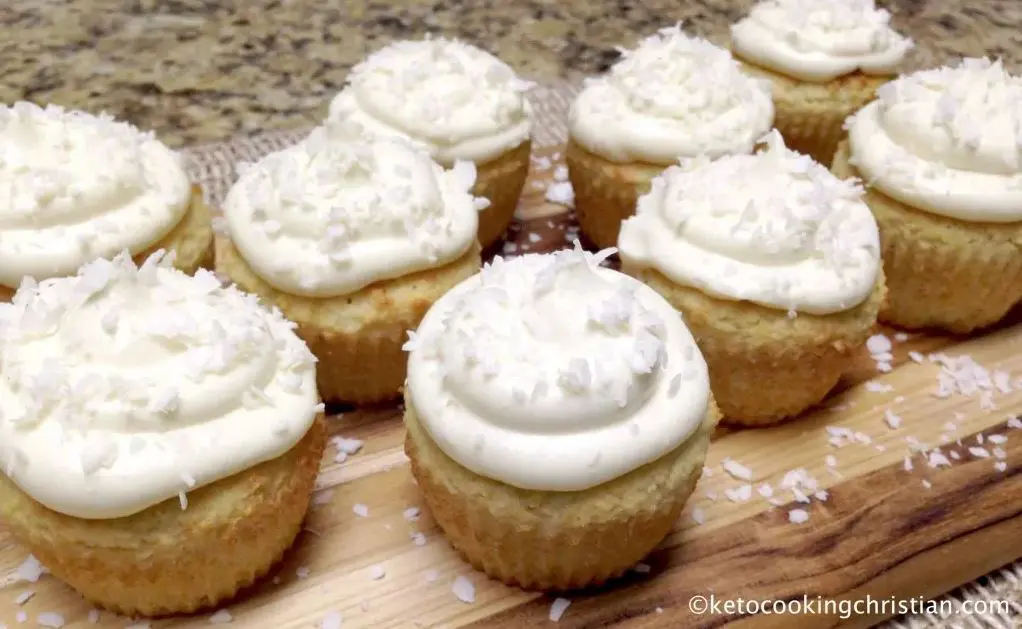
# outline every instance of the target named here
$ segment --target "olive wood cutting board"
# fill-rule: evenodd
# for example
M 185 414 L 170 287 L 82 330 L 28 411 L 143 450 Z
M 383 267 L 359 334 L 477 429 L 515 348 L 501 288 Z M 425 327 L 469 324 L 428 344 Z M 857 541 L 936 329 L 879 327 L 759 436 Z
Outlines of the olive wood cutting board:
M 599 591 L 574 594 L 559 621 L 561 627 L 686 627 L 775 628 L 865 627 L 895 614 L 893 608 L 843 620 L 838 614 L 770 615 L 729 612 L 698 614 L 689 608 L 692 597 L 714 595 L 718 601 L 823 598 L 835 600 L 900 599 L 937 596 L 1022 556 L 1022 425 L 1014 417 L 1022 408 L 1022 320 L 1017 314 L 999 329 L 966 339 L 877 328 L 893 345 L 890 371 L 885 372 L 867 349 L 861 350 L 837 391 L 817 410 L 796 421 L 771 428 L 739 431 L 721 428 L 715 436 L 701 481 L 674 531 L 638 569 Z M 104 612 L 98 615 L 71 590 L 47 574 L 34 584 L 18 580 L 17 569 L 27 555 L 0 525 L 0 575 L 8 574 L 0 592 L 0 625 L 36 626 L 41 613 L 59 613 L 68 627 L 201 627 L 224 620 L 241 627 L 292 628 L 488 627 L 514 629 L 550 625 L 552 598 L 503 586 L 472 570 L 449 546 L 423 506 L 402 450 L 403 430 L 398 407 L 347 410 L 330 420 L 332 435 L 365 441 L 360 451 L 340 461 L 336 441 L 328 448 L 305 530 L 284 560 L 260 583 L 219 612 L 141 622 Z M 565 208 L 546 201 L 546 189 L 555 176 L 564 177 L 557 152 L 548 149 L 535 159 L 516 223 L 503 246 L 506 253 L 551 251 L 568 245 L 578 232 Z M 991 389 L 936 396 L 942 367 L 938 353 L 959 361 L 966 355 L 996 375 Z M 784 477 L 799 468 L 823 490 L 804 504 L 785 486 Z M 977 381 L 964 368 L 958 384 Z M 918 450 L 940 446 L 941 457 Z

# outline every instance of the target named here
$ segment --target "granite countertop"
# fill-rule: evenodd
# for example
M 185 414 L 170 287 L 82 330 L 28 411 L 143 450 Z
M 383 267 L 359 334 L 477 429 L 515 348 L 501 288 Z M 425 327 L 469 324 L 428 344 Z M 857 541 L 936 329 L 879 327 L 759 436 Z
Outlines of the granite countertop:
M 0 8 L 4 39 L 0 46 L 0 101 L 30 100 L 110 113 L 156 131 L 165 142 L 177 146 L 217 140 L 244 133 L 309 126 L 323 117 L 330 97 L 342 86 L 348 67 L 388 41 L 434 33 L 461 38 L 491 50 L 526 75 L 539 80 L 577 79 L 604 69 L 616 58 L 615 45 L 628 45 L 659 27 L 684 19 L 687 30 L 716 39 L 725 34 L 728 25 L 742 15 L 752 0 L 345 0 L 41 0 L 6 0 Z M 918 41 L 914 65 L 923 66 L 961 55 L 1001 56 L 1016 69 L 1022 61 L 1022 4 L 1015 0 L 887 0 L 897 28 Z

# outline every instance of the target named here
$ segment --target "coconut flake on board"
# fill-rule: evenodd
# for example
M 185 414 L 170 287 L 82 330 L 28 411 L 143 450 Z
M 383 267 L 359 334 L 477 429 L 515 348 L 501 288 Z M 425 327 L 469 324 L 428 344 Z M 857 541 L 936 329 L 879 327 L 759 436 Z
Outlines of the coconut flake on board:
M 558 597 L 552 602 L 549 614 L 549 621 L 558 622 L 571 604 L 571 601 L 567 599 Z
M 343 620 L 342 614 L 337 611 L 329 611 L 322 619 L 319 624 L 319 629 L 341 629 Z
M 233 617 L 227 609 L 220 609 L 211 615 L 209 619 L 210 624 L 227 624 L 233 622 Z
M 66 622 L 64 616 L 58 613 L 52 612 L 43 612 L 38 615 L 36 621 L 39 626 L 49 629 L 59 629 L 65 626 Z
M 803 509 L 797 508 L 789 511 L 788 516 L 789 522 L 793 524 L 803 524 L 809 520 L 809 515 L 807 511 Z
M 464 576 L 458 576 L 455 580 L 452 586 L 452 591 L 456 598 L 463 603 L 470 604 L 475 602 L 475 587 L 471 581 Z
M 726 472 L 736 480 L 747 481 L 751 481 L 753 478 L 753 474 L 751 469 L 740 463 L 729 458 L 726 458 L 722 460 L 721 466 L 724 470 Z

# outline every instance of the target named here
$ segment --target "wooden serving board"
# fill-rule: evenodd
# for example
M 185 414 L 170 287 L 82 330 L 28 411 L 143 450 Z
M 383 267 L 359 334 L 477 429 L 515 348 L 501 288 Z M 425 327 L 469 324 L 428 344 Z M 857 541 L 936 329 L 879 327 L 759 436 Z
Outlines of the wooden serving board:
M 739 431 L 720 429 L 713 442 L 704 475 L 675 530 L 639 569 L 600 591 L 576 594 L 559 622 L 562 627 L 727 627 L 732 628 L 868 626 L 896 613 L 893 607 L 844 620 L 838 614 L 748 615 L 738 611 L 698 614 L 688 605 L 693 596 L 715 596 L 718 601 L 817 598 L 850 600 L 934 597 L 1022 556 L 1022 429 L 1013 417 L 1022 407 L 1022 322 L 973 338 L 902 334 L 890 329 L 877 330 L 893 341 L 892 371 L 883 373 L 865 348 L 856 359 L 839 391 L 813 414 L 775 428 Z M 269 577 L 214 618 L 239 626 L 267 628 L 334 627 L 339 613 L 345 628 L 437 627 L 508 628 L 550 625 L 551 598 L 501 585 L 474 571 L 453 552 L 423 506 L 402 450 L 403 431 L 398 408 L 348 411 L 331 419 L 332 434 L 365 441 L 361 451 L 338 463 L 336 444 L 328 449 L 306 527 L 295 546 Z M 97 618 L 74 592 L 49 575 L 34 583 L 18 582 L 14 573 L 27 554 L 0 526 L 0 575 L 10 573 L 0 593 L 0 624 L 16 627 L 22 612 L 34 627 L 40 612 L 59 612 L 68 627 L 127 627 L 132 621 L 104 612 Z M 563 207 L 544 201 L 559 155 L 549 150 L 536 162 L 523 199 L 520 223 L 511 231 L 505 253 L 547 251 L 569 245 L 577 231 Z M 961 369 L 959 383 L 978 382 L 987 388 L 936 397 L 941 365 L 931 359 L 936 351 L 953 360 L 966 355 L 989 371 Z M 783 477 L 799 467 L 826 492 L 801 505 L 784 486 Z M 174 628 L 209 626 L 210 614 L 133 625 Z M 465 577 L 475 586 L 473 602 L 459 601 L 451 588 L 457 577 Z M 736 479 L 721 466 L 728 458 L 748 468 L 750 480 Z M 939 446 L 948 463 L 918 449 Z M 809 520 L 791 523 L 793 509 L 803 509 Z M 35 592 L 26 603 L 15 602 L 23 592 Z M 764 483 L 772 489 L 771 500 L 759 493 Z M 983 372 L 995 383 L 981 383 Z M 410 507 L 423 512 L 411 518 Z

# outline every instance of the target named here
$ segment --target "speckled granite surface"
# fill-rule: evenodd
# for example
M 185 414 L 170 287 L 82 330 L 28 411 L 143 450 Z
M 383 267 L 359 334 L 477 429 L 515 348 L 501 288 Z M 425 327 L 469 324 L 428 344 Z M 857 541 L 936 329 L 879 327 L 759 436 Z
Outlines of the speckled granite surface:
M 322 116 L 331 95 L 342 85 L 347 69 L 368 52 L 392 40 L 436 33 L 467 39 L 499 55 L 524 74 L 537 78 L 577 77 L 602 70 L 617 57 L 613 46 L 626 45 L 661 26 L 683 19 L 689 30 L 715 38 L 747 9 L 749 0 L 344 0 L 6 0 L 0 4 L 0 102 L 27 99 L 107 112 L 156 131 L 168 143 L 179 146 L 264 130 L 309 126 Z M 1000 55 L 1015 68 L 1022 65 L 1022 2 L 1009 0 L 887 0 L 898 27 L 920 44 L 912 65 L 928 65 L 955 55 Z

